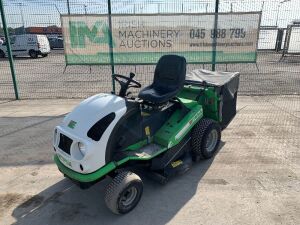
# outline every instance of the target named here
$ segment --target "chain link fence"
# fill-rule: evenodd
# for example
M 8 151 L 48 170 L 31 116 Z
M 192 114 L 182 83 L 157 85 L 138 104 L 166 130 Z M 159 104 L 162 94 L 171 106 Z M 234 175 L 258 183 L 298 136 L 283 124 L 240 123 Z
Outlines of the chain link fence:
M 282 57 L 282 49 L 285 44 L 286 28 L 294 19 L 300 19 L 298 11 L 300 2 L 295 0 L 272 0 L 268 1 L 256 0 L 220 0 L 219 12 L 243 12 L 262 11 L 261 25 L 258 46 L 257 64 L 242 63 L 238 64 L 217 64 L 216 70 L 225 71 L 237 71 L 241 72 L 240 83 L 240 95 L 300 95 L 300 57 L 295 54 Z M 101 92 L 108 92 L 112 91 L 111 82 L 111 65 L 95 65 L 91 66 L 75 65 L 66 67 L 65 63 L 64 50 L 60 48 L 54 48 L 47 57 L 33 59 L 27 56 L 15 57 L 14 62 L 20 98 L 24 99 L 45 98 L 83 98 Z M 108 14 L 108 6 L 106 1 L 94 0 L 55 0 L 51 1 L 33 0 L 4 0 L 4 8 L 10 34 L 35 33 L 44 33 L 50 38 L 56 38 L 61 36 L 61 27 L 60 14 Z M 182 0 L 178 1 L 155 1 L 145 0 L 136 2 L 132 1 L 111 0 L 112 14 L 123 14 L 188 13 L 213 13 L 215 9 L 215 0 L 193 1 Z M 136 79 L 144 85 L 148 84 L 152 81 L 155 65 L 115 65 L 115 73 L 122 74 L 136 73 Z M 14 99 L 14 92 L 8 58 L 0 58 L 0 99 Z M 188 70 L 199 68 L 211 69 L 211 64 L 189 64 Z M 2 22 L 0 20 L 0 37 L 3 37 Z M 300 34 L 295 40 L 299 45 L 300 41 Z M 280 29 L 282 33 L 281 38 L 277 37 Z

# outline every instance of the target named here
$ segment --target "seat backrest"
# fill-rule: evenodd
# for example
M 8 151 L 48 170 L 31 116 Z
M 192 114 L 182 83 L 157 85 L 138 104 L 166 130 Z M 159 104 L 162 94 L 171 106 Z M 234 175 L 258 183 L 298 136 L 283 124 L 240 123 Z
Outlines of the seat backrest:
M 175 55 L 163 55 L 159 60 L 156 66 L 155 71 L 153 84 L 153 88 L 168 91 L 172 91 L 178 89 L 178 91 L 182 89 L 183 86 L 185 81 L 186 69 L 186 59 L 183 57 Z

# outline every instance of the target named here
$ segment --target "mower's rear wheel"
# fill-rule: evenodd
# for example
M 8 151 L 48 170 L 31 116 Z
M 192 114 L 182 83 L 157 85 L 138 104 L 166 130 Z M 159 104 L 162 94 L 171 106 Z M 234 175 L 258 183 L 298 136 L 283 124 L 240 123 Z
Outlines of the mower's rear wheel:
M 32 50 L 29 51 L 29 56 L 32 58 L 38 58 L 38 53 L 36 51 Z
M 192 151 L 199 157 L 203 159 L 208 159 L 212 157 L 218 149 L 221 137 L 221 128 L 219 124 L 213 120 L 209 119 L 201 119 L 195 126 L 192 131 L 192 135 L 191 139 L 192 145 Z
M 1 49 L 0 52 L 0 58 L 5 58 L 5 54 Z
M 143 191 L 143 184 L 141 178 L 136 174 L 129 171 L 123 171 L 113 178 L 112 182 L 107 186 L 105 193 L 105 202 L 107 206 L 113 213 L 118 214 L 125 214 L 132 210 L 137 205 L 141 198 Z

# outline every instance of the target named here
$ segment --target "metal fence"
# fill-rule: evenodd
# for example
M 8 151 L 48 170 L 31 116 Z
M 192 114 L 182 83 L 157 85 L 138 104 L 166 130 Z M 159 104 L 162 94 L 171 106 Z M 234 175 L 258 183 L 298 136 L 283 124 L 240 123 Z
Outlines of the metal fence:
M 272 0 L 268 1 L 256 0 L 220 0 L 219 12 L 239 12 L 262 11 L 260 35 L 258 43 L 259 49 L 258 53 L 257 64 L 218 64 L 215 70 L 239 71 L 241 75 L 240 82 L 240 95 L 289 95 L 300 94 L 300 57 L 294 54 L 281 59 L 283 46 L 285 46 L 284 37 L 287 27 L 294 19 L 300 19 L 298 13 L 300 2 L 295 0 Z M 60 49 L 53 49 L 48 57 L 33 59 L 26 57 L 14 57 L 14 64 L 20 99 L 47 98 L 83 98 L 99 92 L 111 92 L 111 67 L 102 65 L 86 66 L 79 65 L 65 67 L 64 51 Z M 49 37 L 58 36 L 60 32 L 60 14 L 108 14 L 108 8 L 107 1 L 95 0 L 55 0 L 51 1 L 41 0 L 4 0 L 4 9 L 8 26 L 10 33 L 41 32 L 37 27 L 41 27 L 43 32 Z M 194 0 L 164 1 L 144 0 L 135 2 L 127 0 L 111 0 L 111 6 L 112 14 L 184 13 L 206 13 L 215 12 L 215 0 L 192 1 Z M 136 73 L 136 79 L 144 85 L 148 84 L 152 81 L 155 65 L 118 65 L 114 67 L 116 73 L 123 74 Z M 0 99 L 11 99 L 15 98 L 11 72 L 8 59 L 0 59 Z M 211 64 L 189 64 L 188 69 L 202 68 L 211 69 Z M 283 35 L 280 39 L 281 48 L 277 48 L 278 44 L 278 31 L 283 29 Z M 2 27 L 2 22 L 0 19 L 0 37 L 3 36 Z M 300 35 L 296 41 L 300 41 Z

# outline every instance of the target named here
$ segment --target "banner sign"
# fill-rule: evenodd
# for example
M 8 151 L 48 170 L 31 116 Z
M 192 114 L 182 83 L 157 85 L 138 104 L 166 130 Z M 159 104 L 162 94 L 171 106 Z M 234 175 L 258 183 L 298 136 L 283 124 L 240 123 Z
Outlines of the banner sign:
M 111 16 L 112 24 L 112 41 L 110 38 L 110 30 L 108 24 L 108 16 L 98 15 L 61 15 L 63 32 L 66 62 L 68 65 L 73 64 L 111 64 L 110 54 L 112 54 L 114 64 L 155 64 L 161 55 L 170 54 L 177 54 L 185 57 L 188 63 L 212 63 L 212 56 L 213 44 L 216 44 L 216 63 L 256 62 L 256 55 L 260 21 L 261 16 L 260 12 L 253 12 L 249 13 L 218 13 L 218 29 L 214 29 L 215 14 L 154 14 L 132 15 L 124 14 Z M 110 41 L 111 41 L 113 47 L 111 52 L 109 46 Z

